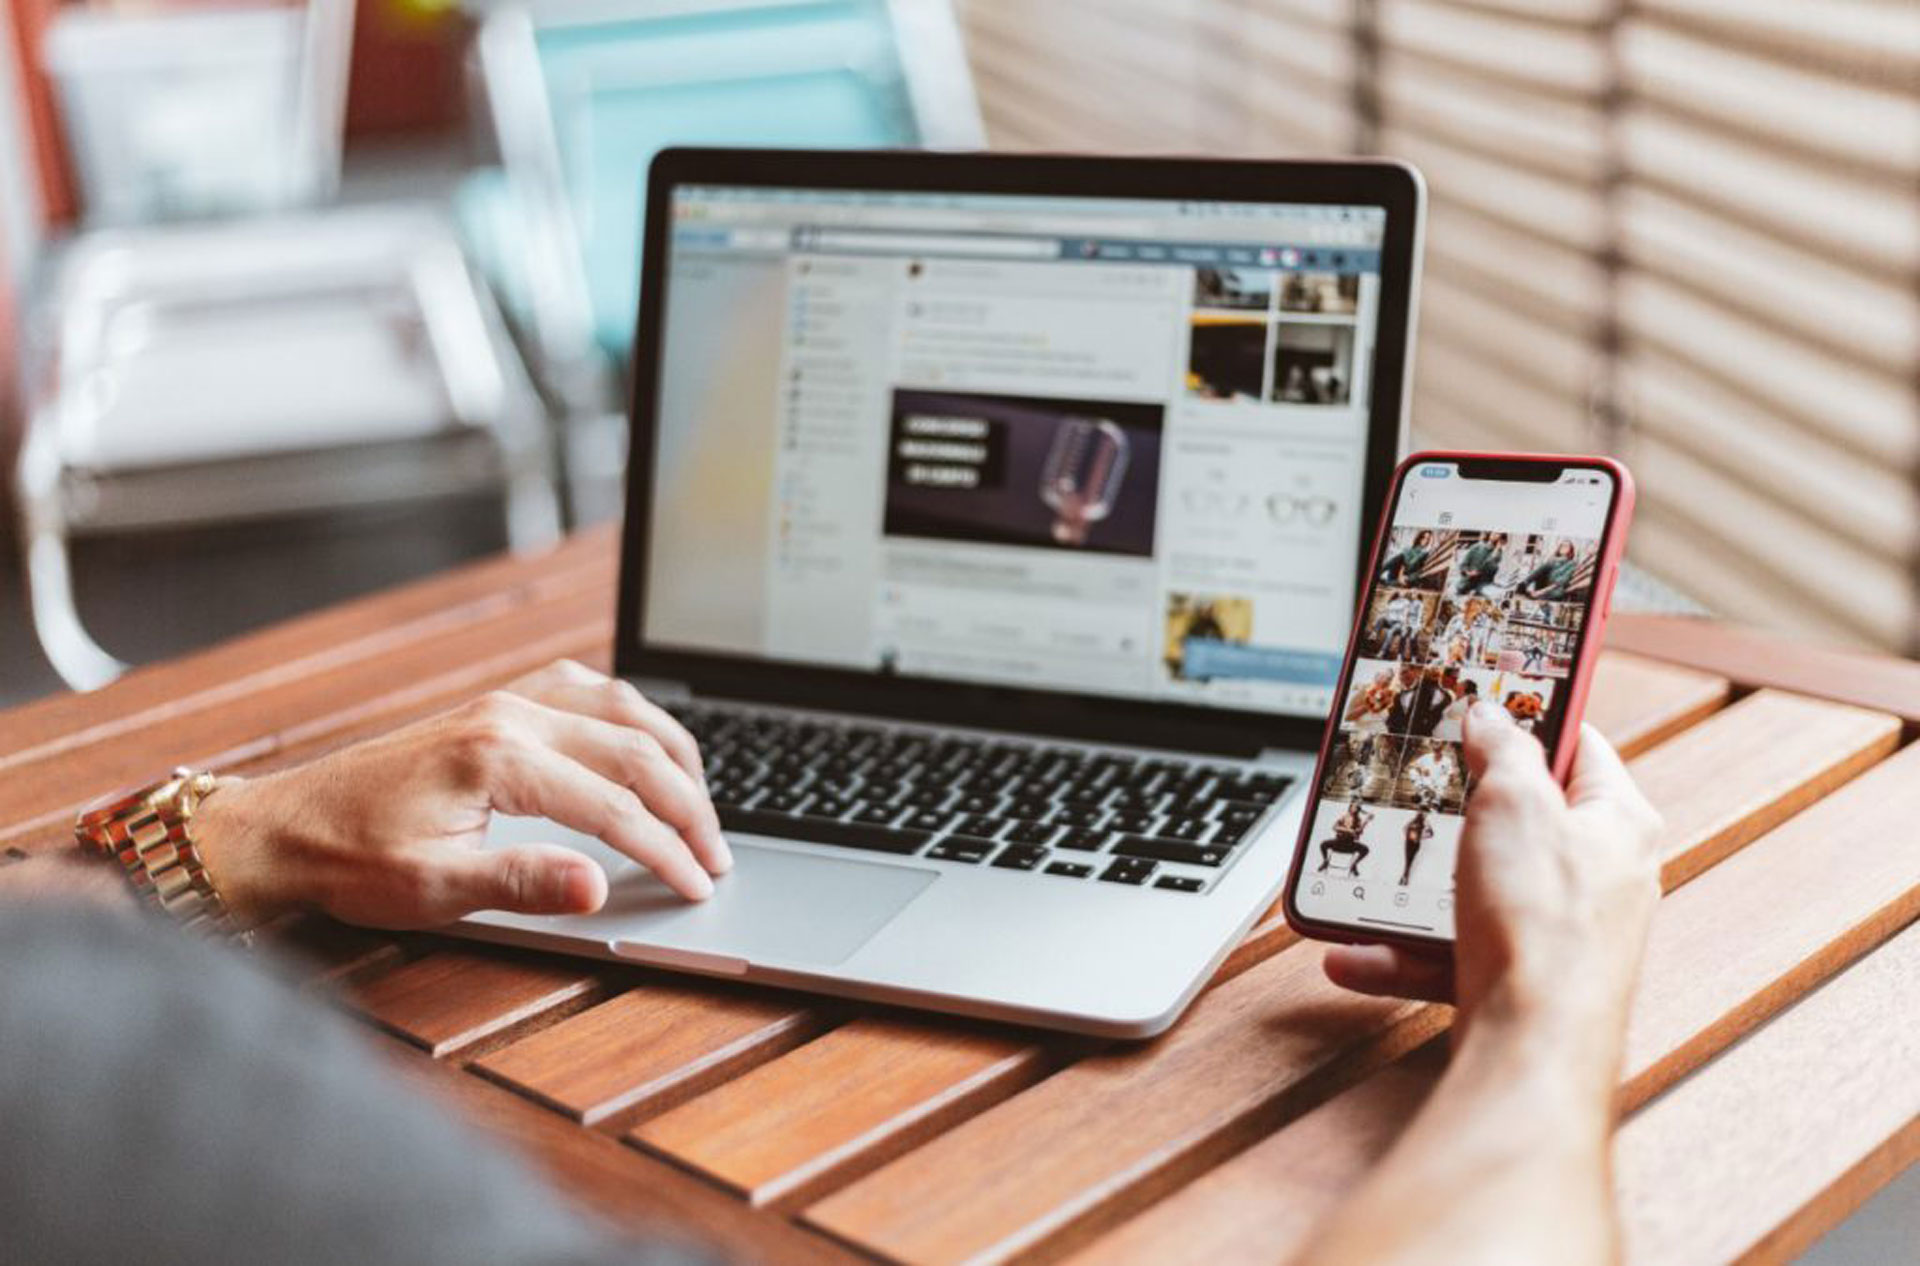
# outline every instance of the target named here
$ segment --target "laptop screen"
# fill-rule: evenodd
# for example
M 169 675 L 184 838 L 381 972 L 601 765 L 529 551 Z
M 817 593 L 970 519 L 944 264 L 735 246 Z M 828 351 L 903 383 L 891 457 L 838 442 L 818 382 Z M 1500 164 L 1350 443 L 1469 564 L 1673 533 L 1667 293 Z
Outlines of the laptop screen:
M 672 191 L 642 638 L 647 646 L 910 676 L 1319 717 L 1328 709 L 1355 603 L 1385 209 L 1361 206 L 682 185 Z

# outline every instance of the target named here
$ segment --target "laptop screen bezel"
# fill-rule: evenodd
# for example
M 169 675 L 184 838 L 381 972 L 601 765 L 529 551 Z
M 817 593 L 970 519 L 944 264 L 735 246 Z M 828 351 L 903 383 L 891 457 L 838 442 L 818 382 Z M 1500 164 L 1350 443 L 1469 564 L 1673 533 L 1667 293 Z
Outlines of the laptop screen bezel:
M 1404 409 L 1423 196 L 1419 175 L 1405 165 L 1376 161 L 1239 161 L 880 151 L 867 152 L 674 148 L 656 155 L 648 176 L 642 274 L 631 378 L 629 455 L 614 664 L 621 677 L 675 681 L 699 695 L 1035 734 L 1236 754 L 1279 747 L 1309 750 L 1318 743 L 1325 719 L 1193 704 L 1161 698 L 1122 697 L 844 669 L 757 656 L 648 647 L 643 638 L 662 350 L 672 189 L 682 185 L 1149 198 L 1385 207 L 1387 214 L 1381 258 L 1381 299 L 1364 471 L 1361 538 L 1352 543 L 1356 593 L 1405 434 Z

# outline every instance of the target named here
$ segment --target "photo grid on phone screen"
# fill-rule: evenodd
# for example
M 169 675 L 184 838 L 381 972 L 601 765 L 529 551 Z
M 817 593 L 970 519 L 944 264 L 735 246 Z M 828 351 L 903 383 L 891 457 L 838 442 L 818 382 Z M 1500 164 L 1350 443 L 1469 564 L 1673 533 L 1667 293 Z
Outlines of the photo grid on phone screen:
M 1436 908 L 1450 911 L 1453 866 L 1470 784 L 1462 750 L 1464 716 L 1481 699 L 1492 702 L 1550 749 L 1558 732 L 1582 623 L 1593 590 L 1599 541 L 1585 537 L 1400 526 L 1392 530 L 1375 574 L 1358 639 L 1359 653 L 1338 709 L 1302 880 L 1314 896 L 1339 883 L 1363 900 L 1369 886 L 1388 907 L 1407 904 L 1406 889 L 1444 892 Z

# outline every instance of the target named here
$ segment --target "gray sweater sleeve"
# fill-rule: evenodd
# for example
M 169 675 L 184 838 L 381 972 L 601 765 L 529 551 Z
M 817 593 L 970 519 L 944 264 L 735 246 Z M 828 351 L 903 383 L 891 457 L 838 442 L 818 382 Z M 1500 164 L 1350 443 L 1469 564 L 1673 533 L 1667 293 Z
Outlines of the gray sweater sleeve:
M 346 1022 L 243 960 L 158 925 L 80 909 L 0 904 L 0 1258 L 34 1262 L 375 1264 L 500 1263 L 691 1263 L 698 1258 L 670 1244 L 627 1244 L 555 1195 L 493 1144 L 401 1086 Z

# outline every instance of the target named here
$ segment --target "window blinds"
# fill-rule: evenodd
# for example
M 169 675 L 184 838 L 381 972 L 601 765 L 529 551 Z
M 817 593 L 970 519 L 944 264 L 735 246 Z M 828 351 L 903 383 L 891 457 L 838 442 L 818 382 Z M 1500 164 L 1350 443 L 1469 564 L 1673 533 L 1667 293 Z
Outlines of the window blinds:
M 1610 449 L 1630 459 L 1644 486 L 1634 559 L 1732 618 L 1913 651 L 1920 525 L 1920 6 L 1905 0 L 1187 0 L 964 0 L 960 7 L 992 137 L 997 146 L 1256 155 L 1375 152 L 1413 159 L 1430 181 L 1431 220 L 1412 421 L 1423 442 L 1510 447 Z

